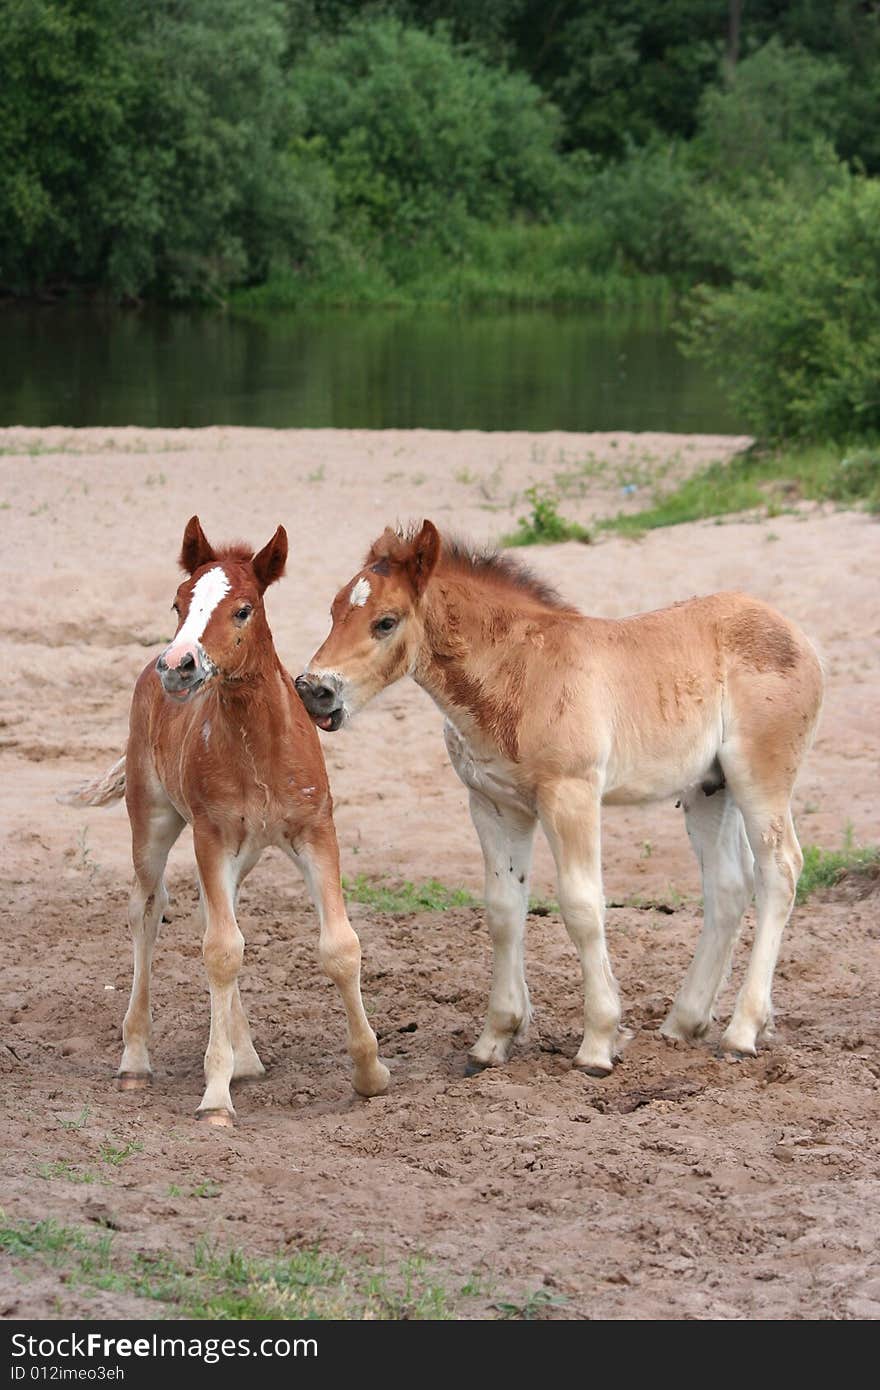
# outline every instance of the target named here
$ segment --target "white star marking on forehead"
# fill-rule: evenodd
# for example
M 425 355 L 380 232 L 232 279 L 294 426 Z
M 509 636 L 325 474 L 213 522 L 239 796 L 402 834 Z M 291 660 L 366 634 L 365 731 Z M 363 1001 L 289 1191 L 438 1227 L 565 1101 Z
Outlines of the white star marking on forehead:
M 187 617 L 183 626 L 174 640 L 174 645 L 184 642 L 198 643 L 201 638 L 216 607 L 231 588 L 230 582 L 222 567 L 218 566 L 201 576 L 194 587 Z
M 350 606 L 364 606 L 371 593 L 371 587 L 369 582 L 365 577 L 361 577 L 353 587 L 350 593 Z

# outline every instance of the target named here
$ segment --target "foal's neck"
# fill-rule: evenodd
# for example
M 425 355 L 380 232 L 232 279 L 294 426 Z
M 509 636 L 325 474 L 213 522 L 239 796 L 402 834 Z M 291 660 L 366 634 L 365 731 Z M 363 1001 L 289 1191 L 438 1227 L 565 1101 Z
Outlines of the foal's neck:
M 268 645 L 260 660 L 238 674 L 221 676 L 217 688 L 220 704 L 238 717 L 245 713 L 248 705 L 257 702 L 264 708 L 283 701 L 286 683 L 284 670 L 270 638 Z
M 441 574 L 432 580 L 425 602 L 425 634 L 412 675 L 459 728 L 463 722 L 475 726 L 511 758 L 517 757 L 518 692 L 527 659 L 523 646 L 547 624 L 559 616 L 559 612 L 528 593 L 481 575 Z

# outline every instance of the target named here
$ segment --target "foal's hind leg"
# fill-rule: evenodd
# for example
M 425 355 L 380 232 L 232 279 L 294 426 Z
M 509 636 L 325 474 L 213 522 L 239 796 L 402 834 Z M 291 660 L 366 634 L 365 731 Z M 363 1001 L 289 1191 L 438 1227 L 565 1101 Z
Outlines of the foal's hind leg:
M 152 1074 L 149 1052 L 151 1021 L 150 980 L 153 951 L 162 915 L 168 900 L 163 878 L 167 857 L 185 822 L 157 784 L 148 785 L 138 768 L 129 772 L 126 796 L 131 826 L 135 879 L 129 902 L 128 915 L 134 948 L 134 973 L 130 1000 L 123 1024 L 124 1049 L 118 1072 L 119 1084 L 121 1089 L 138 1089 L 147 1085 Z
M 707 796 L 699 786 L 688 790 L 684 802 L 687 830 L 701 869 L 704 907 L 704 923 L 693 959 L 671 1009 L 659 1032 L 669 1039 L 687 1040 L 702 1037 L 712 1019 L 715 1000 L 727 973 L 743 915 L 753 892 L 753 860 L 742 817 L 731 795 L 724 787 Z
M 470 1052 L 469 1073 L 506 1062 L 516 1040 L 525 1035 L 532 1014 L 524 970 L 524 938 L 529 896 L 529 876 L 536 820 L 532 816 L 491 802 L 481 792 L 470 790 L 471 816 L 481 843 L 485 867 L 485 907 L 487 924 L 494 950 L 493 973 L 486 1022 L 482 1033 Z
M 353 1084 L 356 1091 L 363 1096 L 374 1096 L 386 1092 L 390 1078 L 389 1070 L 379 1058 L 377 1040 L 365 1013 L 360 986 L 361 950 L 359 940 L 348 919 L 340 878 L 338 846 L 332 821 L 329 817 L 326 821 L 310 828 L 306 838 L 288 851 L 301 870 L 318 914 L 320 927 L 319 954 L 322 968 L 339 990 L 347 1017 L 348 1047 L 354 1066 Z
M 755 859 L 756 897 L 757 903 L 755 936 L 744 982 L 737 998 L 731 1021 L 721 1040 L 722 1050 L 735 1055 L 755 1055 L 757 1042 L 772 1030 L 772 981 L 783 932 L 794 905 L 797 883 L 804 862 L 794 828 L 787 799 L 783 802 L 747 798 L 743 810 L 746 830 Z

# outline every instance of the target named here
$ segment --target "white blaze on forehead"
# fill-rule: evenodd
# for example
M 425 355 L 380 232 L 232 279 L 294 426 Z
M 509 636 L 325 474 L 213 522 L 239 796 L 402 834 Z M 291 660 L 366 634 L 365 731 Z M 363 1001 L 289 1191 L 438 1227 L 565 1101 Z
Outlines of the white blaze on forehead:
M 371 593 L 371 587 L 369 582 L 365 577 L 361 577 L 353 587 L 350 593 L 350 606 L 364 606 Z
M 230 582 L 223 568 L 218 566 L 201 576 L 194 587 L 186 620 L 174 640 L 173 646 L 185 642 L 198 643 L 203 635 L 210 619 L 218 604 L 231 588 Z

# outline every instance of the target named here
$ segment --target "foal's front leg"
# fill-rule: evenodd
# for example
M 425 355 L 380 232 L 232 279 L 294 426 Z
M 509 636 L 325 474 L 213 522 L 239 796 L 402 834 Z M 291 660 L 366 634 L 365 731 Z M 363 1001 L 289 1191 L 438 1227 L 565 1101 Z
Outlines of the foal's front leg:
M 601 800 L 597 784 L 584 780 L 562 779 L 541 792 L 538 811 L 556 862 L 561 912 L 569 934 L 578 951 L 582 966 L 584 985 L 584 1038 L 573 1064 L 591 1075 L 604 1076 L 611 1072 L 619 1038 L 620 1003 L 606 948 L 604 929 L 604 901 L 601 872 L 600 843 Z
M 485 866 L 485 907 L 487 924 L 493 947 L 493 972 L 487 1017 L 483 1031 L 470 1053 L 466 1074 L 474 1074 L 488 1066 L 505 1064 L 516 1040 L 525 1036 L 532 1015 L 524 970 L 524 940 L 529 894 L 529 877 L 536 819 L 526 813 L 496 804 L 478 791 L 470 790 L 470 814 L 480 840 Z
M 168 899 L 163 876 L 168 855 L 185 822 L 157 785 L 137 763 L 129 759 L 126 796 L 132 834 L 132 849 L 135 877 L 129 902 L 128 915 L 134 950 L 134 970 L 130 999 L 123 1025 L 124 1048 L 117 1075 L 120 1090 L 144 1089 L 153 1077 L 149 1049 L 152 1020 L 151 1005 L 151 971 L 153 951 L 162 915 Z
M 194 829 L 194 845 L 199 874 L 205 920 L 203 955 L 209 983 L 211 1006 L 210 1034 L 204 1061 L 206 1088 L 197 1112 L 199 1117 L 218 1125 L 232 1125 L 235 1114 L 229 1089 L 235 1068 L 235 1034 L 239 1026 L 238 976 L 243 959 L 244 939 L 237 925 L 234 907 L 237 876 L 233 857 L 212 828 L 196 825 Z
M 319 954 L 322 968 L 339 990 L 347 1017 L 348 1047 L 354 1066 L 353 1086 L 362 1096 L 374 1096 L 386 1092 L 390 1078 L 388 1068 L 379 1060 L 377 1040 L 365 1013 L 360 986 L 361 950 L 359 940 L 349 921 L 341 885 L 338 846 L 332 819 L 308 831 L 308 839 L 288 851 L 301 869 L 318 914 L 320 927 Z

